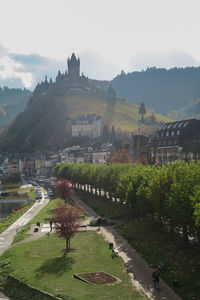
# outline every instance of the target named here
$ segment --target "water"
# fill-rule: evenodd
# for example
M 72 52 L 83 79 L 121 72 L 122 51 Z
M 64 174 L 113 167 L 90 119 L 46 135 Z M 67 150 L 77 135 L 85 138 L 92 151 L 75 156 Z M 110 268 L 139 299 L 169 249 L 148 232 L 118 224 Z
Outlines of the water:
M 12 213 L 12 211 L 16 208 L 18 208 L 22 207 L 23 203 L 29 201 L 26 199 L 9 199 L 4 198 L 0 199 L 0 219 L 1 219 L 7 216 Z

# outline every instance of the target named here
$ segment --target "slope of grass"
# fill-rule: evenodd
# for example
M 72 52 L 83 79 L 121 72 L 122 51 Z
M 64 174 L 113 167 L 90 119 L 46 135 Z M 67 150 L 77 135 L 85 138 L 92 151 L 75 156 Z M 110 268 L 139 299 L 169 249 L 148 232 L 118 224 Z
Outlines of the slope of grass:
M 95 99 L 71 98 L 62 98 L 62 101 L 65 102 L 67 112 L 72 119 L 77 115 L 82 114 L 87 114 L 94 113 L 102 116 L 105 123 L 113 125 L 123 130 L 130 131 L 138 129 L 138 127 L 143 127 L 144 125 L 137 123 L 141 120 L 141 116 L 138 112 L 138 107 L 136 104 L 132 104 L 126 101 L 119 100 L 112 102 L 108 102 L 102 101 Z M 158 114 L 154 114 L 157 122 L 169 122 L 172 120 L 167 117 Z M 149 117 L 153 111 L 147 111 L 144 117 Z
M 111 253 L 108 242 L 105 242 L 102 236 L 93 231 L 78 232 L 73 239 L 71 247 L 75 249 L 75 251 L 68 253 L 65 259 L 59 251 L 65 247 L 65 241 L 53 234 L 49 238 L 45 237 L 33 242 L 21 244 L 11 248 L 4 253 L 0 259 L 1 260 L 9 259 L 13 270 L 12 275 L 16 277 L 30 285 L 55 295 L 59 296 L 63 299 L 84 300 L 92 299 L 99 300 L 119 300 L 123 299 L 130 300 L 140 300 L 147 298 L 135 290 L 132 285 L 129 277 L 124 268 L 123 262 L 121 258 L 112 259 Z M 118 284 L 112 285 L 100 285 L 88 284 L 82 281 L 73 278 L 73 274 L 89 272 L 94 272 L 97 271 L 104 271 L 119 278 L 122 281 Z

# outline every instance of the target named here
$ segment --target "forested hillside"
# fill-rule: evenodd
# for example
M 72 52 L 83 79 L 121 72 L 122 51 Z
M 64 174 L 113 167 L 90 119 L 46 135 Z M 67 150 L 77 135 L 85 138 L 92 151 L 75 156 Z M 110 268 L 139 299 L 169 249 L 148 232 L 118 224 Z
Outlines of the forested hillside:
M 125 73 L 122 71 L 120 75 L 116 76 L 111 82 L 119 97 L 126 98 L 131 102 L 137 104 L 144 102 L 147 107 L 154 110 L 155 112 L 164 114 L 165 115 L 172 111 L 176 111 L 178 115 L 178 118 L 187 118 L 187 107 L 189 106 L 200 97 L 200 67 L 188 67 L 186 68 L 174 68 L 167 70 L 163 68 L 149 68 L 145 71 L 139 72 Z M 185 114 L 181 114 L 183 108 L 185 108 Z
M 77 96 L 56 96 L 51 92 L 48 94 L 33 94 L 27 106 L 26 110 L 19 114 L 9 127 L 5 129 L 1 137 L 0 149 L 3 151 L 10 151 L 8 152 L 21 151 L 26 152 L 47 149 L 59 149 L 74 143 L 76 144 L 81 142 L 81 138 L 73 138 L 67 133 L 66 128 L 68 120 L 72 120 L 76 116 L 80 114 L 87 114 L 94 113 L 103 117 L 103 124 L 107 124 L 110 128 L 114 126 L 116 130 L 131 132 L 140 128 L 146 130 L 153 125 L 161 126 L 162 123 L 169 121 L 169 119 L 157 114 L 153 114 L 149 110 L 145 115 L 145 121 L 149 124 L 147 125 L 142 124 L 140 120 L 141 118 L 138 111 L 138 106 L 119 99 L 106 102 L 104 99 L 88 98 Z
M 6 87 L 2 88 L 0 86 L 0 129 L 6 126 L 12 122 L 16 115 L 25 109 L 31 93 L 29 90 L 23 89 L 25 90 L 19 89 L 10 89 Z

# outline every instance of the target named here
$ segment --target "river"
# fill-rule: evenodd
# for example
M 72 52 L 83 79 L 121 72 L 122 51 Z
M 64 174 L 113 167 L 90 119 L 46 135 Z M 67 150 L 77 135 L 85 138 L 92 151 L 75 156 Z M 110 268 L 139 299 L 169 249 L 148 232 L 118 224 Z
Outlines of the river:
M 24 202 L 30 201 L 30 199 L 12 199 L 0 198 L 0 220 L 5 217 L 12 213 L 13 210 L 22 206 Z

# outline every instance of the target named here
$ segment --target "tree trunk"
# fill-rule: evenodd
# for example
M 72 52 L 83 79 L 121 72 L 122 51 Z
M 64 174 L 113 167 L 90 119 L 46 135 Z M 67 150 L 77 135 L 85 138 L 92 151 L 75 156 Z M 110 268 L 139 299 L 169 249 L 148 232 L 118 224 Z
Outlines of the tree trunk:
M 187 245 L 189 241 L 188 236 L 188 230 L 186 225 L 185 224 L 182 228 L 183 236 L 183 241 L 184 245 Z
M 170 228 L 170 233 L 173 234 L 174 234 L 174 226 L 172 222 L 170 220 L 169 224 Z
M 68 238 L 66 238 L 66 250 L 65 248 L 66 252 L 70 251 L 68 249 Z

